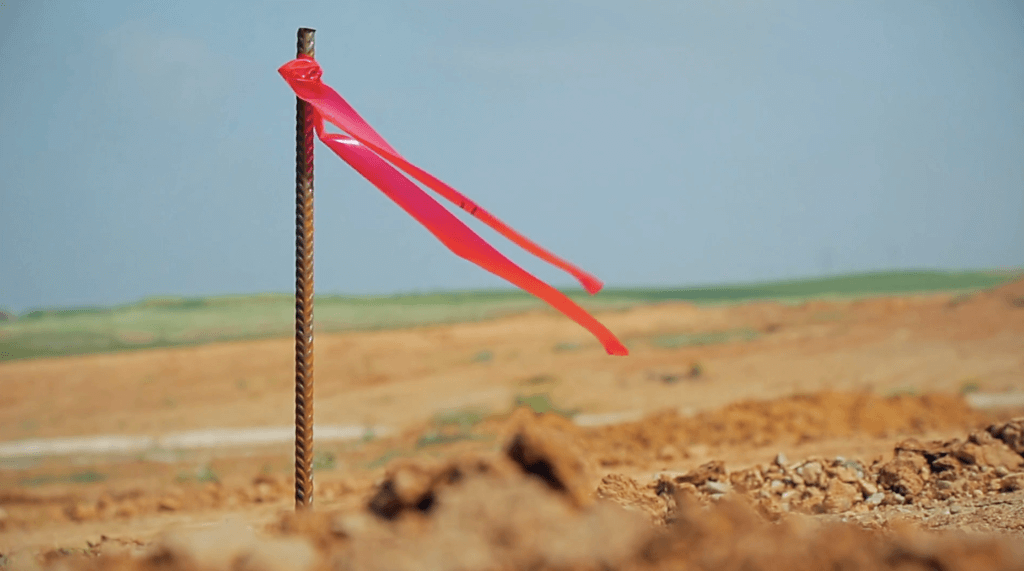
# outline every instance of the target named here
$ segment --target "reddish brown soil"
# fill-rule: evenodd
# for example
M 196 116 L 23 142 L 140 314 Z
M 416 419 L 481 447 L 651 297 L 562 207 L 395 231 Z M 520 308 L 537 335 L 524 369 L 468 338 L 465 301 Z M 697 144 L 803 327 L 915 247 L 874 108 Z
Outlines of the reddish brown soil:
M 1024 389 L 1024 282 L 962 299 L 942 295 L 782 306 L 769 303 L 699 309 L 679 303 L 601 315 L 602 320 L 632 343 L 633 357 L 610 359 L 570 325 L 551 315 L 535 314 L 475 324 L 320 337 L 318 341 L 317 418 L 323 423 L 379 422 L 399 429 L 395 436 L 319 447 L 334 458 L 317 471 L 316 512 L 303 516 L 292 514 L 287 447 L 185 454 L 167 458 L 70 457 L 6 464 L 0 471 L 0 565 L 11 569 L 47 565 L 102 569 L 902 569 L 1024 569 L 1024 423 L 1018 409 L 974 410 L 959 395 L 963 390 L 1014 396 Z M 0 439 L 98 434 L 153 434 L 171 430 L 287 424 L 290 420 L 290 342 L 283 340 L 0 364 Z M 595 427 L 579 426 L 563 416 L 511 409 L 514 396 L 544 393 L 562 410 L 639 413 L 643 419 Z M 665 336 L 730 330 L 757 330 L 758 338 L 665 349 L 653 341 Z M 470 426 L 430 421 L 441 410 L 485 408 L 493 415 Z M 82 473 L 100 474 L 101 482 L 74 482 Z

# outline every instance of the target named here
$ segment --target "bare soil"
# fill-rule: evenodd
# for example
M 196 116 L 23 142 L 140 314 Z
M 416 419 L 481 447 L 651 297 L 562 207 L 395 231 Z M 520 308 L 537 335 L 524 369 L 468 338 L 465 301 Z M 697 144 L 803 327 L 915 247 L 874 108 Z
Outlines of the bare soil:
M 1024 412 L 1012 406 L 972 409 L 963 394 L 988 394 L 1009 404 L 1024 391 L 1024 282 L 965 297 L 942 295 L 812 302 L 794 306 L 766 303 L 701 308 L 674 303 L 603 314 L 599 317 L 631 345 L 631 358 L 612 358 L 558 316 L 538 313 L 473 324 L 322 336 L 317 341 L 317 421 L 326 424 L 384 424 L 395 434 L 319 448 L 314 512 L 293 513 L 289 448 L 276 446 L 185 453 L 164 457 L 75 455 L 7 462 L 0 469 L 0 566 L 8 568 L 159 569 L 1024 569 Z M 291 341 L 279 340 L 0 364 L 0 440 L 104 434 L 157 435 L 171 431 L 287 424 L 291 418 Z M 551 410 L 545 415 L 514 405 L 517 399 Z M 604 420 L 605 424 L 571 421 L 572 412 Z M 715 343 L 693 344 L 710 333 Z

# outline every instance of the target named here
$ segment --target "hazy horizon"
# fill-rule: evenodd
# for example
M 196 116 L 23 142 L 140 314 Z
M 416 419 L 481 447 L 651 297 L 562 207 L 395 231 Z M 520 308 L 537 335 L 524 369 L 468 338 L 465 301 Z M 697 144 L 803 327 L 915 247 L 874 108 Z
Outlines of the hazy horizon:
M 689 290 L 778 285 L 877 275 L 887 276 L 893 273 L 917 274 L 922 273 L 973 274 L 1005 274 L 1009 279 L 1024 275 L 1024 267 L 989 268 L 958 270 L 915 268 L 820 275 L 788 277 L 776 280 L 732 282 L 698 283 L 679 286 L 667 285 L 646 286 L 642 285 L 604 287 L 596 296 L 606 292 L 673 290 Z M 252 298 L 267 297 L 292 297 L 295 291 L 264 291 L 252 292 L 224 293 L 208 296 L 199 296 L 156 294 L 109 304 L 65 306 L 59 305 L 29 307 L 13 314 L 20 315 L 35 311 L 68 310 L 131 306 L 149 301 L 172 300 Z M 525 296 L 531 295 L 510 284 L 498 284 L 494 287 L 465 289 L 445 289 L 355 294 L 342 292 L 316 291 L 314 297 L 339 298 L 393 298 L 457 294 L 493 293 L 518 292 Z M 558 289 L 582 295 L 586 292 L 576 283 Z M 10 310 L 0 305 L 0 311 Z
M 1015 270 L 1024 262 L 1024 0 L 972 4 L 784 1 L 770 4 L 649 2 L 633 6 L 579 1 L 499 3 L 385 1 L 361 5 L 222 2 L 143 6 L 125 2 L 45 4 L 16 0 L 0 8 L 0 308 L 20 313 L 35 308 L 109 306 L 160 296 L 193 297 L 290 292 L 294 279 L 294 97 L 275 69 L 293 57 L 296 28 L 317 28 L 317 56 L 330 83 L 405 156 L 467 195 L 522 233 L 616 288 L 752 283 L 889 270 Z M 318 294 L 367 295 L 512 288 L 502 280 L 457 257 L 319 143 L 316 150 L 316 290 Z M 468 224 L 517 263 L 558 288 L 574 287 L 573 279 L 524 253 L 472 220 Z

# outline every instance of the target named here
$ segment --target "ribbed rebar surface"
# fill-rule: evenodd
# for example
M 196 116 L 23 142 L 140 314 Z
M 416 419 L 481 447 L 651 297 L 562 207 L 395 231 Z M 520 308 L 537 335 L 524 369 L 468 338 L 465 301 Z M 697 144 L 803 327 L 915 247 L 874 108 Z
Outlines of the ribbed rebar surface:
M 310 509 L 313 502 L 313 355 L 313 239 L 314 235 L 313 166 L 314 125 L 311 106 L 297 97 L 296 116 L 296 280 L 295 347 L 296 367 L 295 386 L 296 390 L 295 409 L 295 491 L 296 509 Z M 298 31 L 297 54 L 314 56 L 314 30 L 301 27 Z

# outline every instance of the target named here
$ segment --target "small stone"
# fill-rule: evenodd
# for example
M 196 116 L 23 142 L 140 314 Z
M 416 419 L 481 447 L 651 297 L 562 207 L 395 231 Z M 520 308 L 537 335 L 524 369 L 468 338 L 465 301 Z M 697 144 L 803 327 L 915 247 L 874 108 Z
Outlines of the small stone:
M 794 474 L 788 480 L 795 486 L 802 486 L 805 484 L 804 479 L 798 475 Z
M 868 497 L 876 494 L 878 490 L 876 486 L 872 483 L 866 480 L 860 479 L 857 482 L 858 487 L 861 491 L 864 496 Z
M 868 497 L 865 501 L 868 505 L 875 506 L 880 505 L 885 498 L 885 493 L 876 492 Z
M 774 492 L 778 492 L 786 488 L 785 483 L 781 480 L 772 480 L 769 485 L 769 489 Z
M 836 480 L 832 480 L 828 486 L 826 496 L 822 505 L 828 513 L 837 513 L 847 511 L 862 497 L 856 487 L 850 484 Z
M 938 480 L 935 485 L 938 489 L 943 490 L 947 490 L 952 488 L 952 483 L 947 480 Z
M 820 486 L 823 468 L 820 462 L 814 461 L 806 463 L 799 468 L 798 472 L 803 478 L 808 485 Z
M 844 483 L 854 483 L 857 481 L 858 477 L 854 470 L 846 466 L 841 466 L 834 469 L 834 473 L 837 478 Z
M 950 504 L 949 509 L 951 514 L 955 514 L 959 513 L 964 509 L 958 504 Z
M 779 452 L 776 456 L 774 461 L 776 465 L 780 467 L 784 467 L 788 463 L 788 459 L 785 454 Z
M 890 497 L 893 504 L 897 505 L 901 505 L 905 503 L 905 497 L 898 493 L 893 493 Z
M 728 483 L 718 482 L 713 480 L 709 480 L 703 486 L 705 491 L 710 494 L 724 494 L 730 491 L 731 487 Z
M 996 476 L 1001 478 L 1007 476 L 1010 472 L 1005 466 L 1001 465 L 995 468 L 995 474 Z

